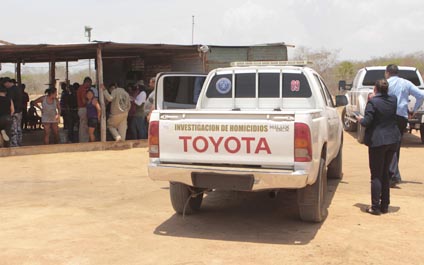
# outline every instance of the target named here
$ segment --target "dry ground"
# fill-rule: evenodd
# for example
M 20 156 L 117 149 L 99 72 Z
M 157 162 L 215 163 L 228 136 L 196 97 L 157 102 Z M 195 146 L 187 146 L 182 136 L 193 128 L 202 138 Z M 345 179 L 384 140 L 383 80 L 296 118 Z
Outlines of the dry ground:
M 345 134 L 344 157 L 344 181 L 330 181 L 328 194 L 329 216 L 323 224 L 309 224 L 298 221 L 294 192 L 290 191 L 279 193 L 276 199 L 270 199 L 266 193 L 211 193 L 204 200 L 203 210 L 198 214 L 183 218 L 174 214 L 169 199 L 167 183 L 153 182 L 148 178 L 146 169 L 147 153 L 145 148 L 117 151 L 55 154 L 0 158 L 0 264 L 38 265 L 145 264 L 300 264 L 424 264 L 424 185 L 424 146 L 420 144 L 417 135 L 406 135 L 401 156 L 401 171 L 405 181 L 399 189 L 392 189 L 392 203 L 389 214 L 381 216 L 372 216 L 361 211 L 370 201 L 369 175 L 366 147 L 357 143 L 350 134 Z

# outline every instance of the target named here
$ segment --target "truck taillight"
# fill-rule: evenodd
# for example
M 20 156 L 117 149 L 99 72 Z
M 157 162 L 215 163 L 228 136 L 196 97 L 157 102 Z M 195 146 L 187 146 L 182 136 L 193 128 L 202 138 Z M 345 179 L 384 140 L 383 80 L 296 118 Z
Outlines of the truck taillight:
M 149 134 L 148 138 L 149 146 L 149 156 L 152 158 L 158 158 L 160 153 L 159 146 L 159 121 L 153 121 L 149 123 Z
M 294 142 L 294 158 L 295 162 L 310 162 L 312 159 L 311 135 L 309 127 L 306 124 L 302 123 L 295 123 Z

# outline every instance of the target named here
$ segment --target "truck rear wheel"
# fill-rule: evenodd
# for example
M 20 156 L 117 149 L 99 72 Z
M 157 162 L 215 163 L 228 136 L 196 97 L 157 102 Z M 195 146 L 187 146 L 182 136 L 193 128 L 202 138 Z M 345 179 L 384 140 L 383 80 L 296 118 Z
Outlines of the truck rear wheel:
M 200 209 L 203 197 L 203 192 L 196 190 L 196 189 L 184 184 L 176 182 L 170 182 L 170 196 L 172 205 L 175 211 L 179 214 L 191 214 L 196 211 Z
M 424 145 L 424 124 L 421 124 L 420 127 L 420 133 L 421 141 Z
M 304 221 L 311 222 L 322 222 L 326 217 L 328 213 L 325 202 L 325 196 L 327 189 L 327 183 L 326 168 L 324 158 L 321 158 L 319 171 L 316 182 L 312 185 L 309 185 L 304 188 L 298 190 L 297 195 L 299 211 L 300 219 Z
M 351 118 L 347 115 L 346 108 L 343 108 L 342 115 L 341 115 L 342 117 L 343 127 L 345 131 L 350 132 L 355 131 L 357 126 L 357 123 L 355 123 L 348 118 Z
M 339 150 L 337 155 L 328 166 L 327 177 L 330 179 L 341 179 L 343 178 L 342 163 L 342 157 L 343 141 L 343 137 L 341 142 Z

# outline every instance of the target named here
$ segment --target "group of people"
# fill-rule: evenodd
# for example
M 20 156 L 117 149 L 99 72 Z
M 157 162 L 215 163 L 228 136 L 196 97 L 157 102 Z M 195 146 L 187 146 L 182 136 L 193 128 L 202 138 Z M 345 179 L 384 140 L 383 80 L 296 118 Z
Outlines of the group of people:
M 142 80 L 138 81 L 135 85 L 130 85 L 125 89 L 120 87 L 115 83 L 110 84 L 107 88 L 103 85 L 100 85 L 106 104 L 105 114 L 107 119 L 106 124 L 112 138 L 116 141 L 123 141 L 127 139 L 147 139 L 147 130 L 148 126 L 147 115 L 151 107 L 146 101 L 152 93 L 155 86 L 155 79 L 154 77 L 149 80 L 149 85 L 145 86 Z M 102 111 L 99 100 L 99 92 L 96 87 L 93 87 L 91 78 L 86 77 L 80 87 L 76 82 L 69 91 L 64 87 L 61 98 L 62 114 L 64 121 L 64 126 L 68 131 L 68 139 L 73 142 L 75 141 L 74 126 L 77 125 L 78 131 L 78 142 L 98 141 L 99 137 L 99 128 L 101 119 Z
M 408 123 L 408 117 L 413 116 L 423 103 L 424 99 L 424 92 L 419 89 L 409 81 L 398 76 L 399 69 L 397 65 L 391 64 L 386 67 L 385 75 L 385 79 L 377 80 L 375 84 L 373 97 L 367 103 L 364 116 L 358 115 L 356 117 L 361 126 L 365 127 L 365 134 L 364 143 L 368 146 L 369 160 L 369 164 L 371 175 L 371 206 L 366 209 L 366 212 L 375 215 L 383 214 L 389 212 L 390 196 L 390 188 L 401 182 L 400 175 L 397 169 L 400 156 L 401 139 Z M 411 112 L 408 108 L 408 104 L 410 95 L 415 97 L 416 101 L 415 106 Z
M 41 128 L 42 123 L 45 132 L 44 137 L 44 143 L 49 144 L 50 135 L 53 134 L 55 144 L 59 142 L 59 137 L 58 128 L 60 108 L 57 98 L 57 88 L 51 87 L 45 90 L 45 95 L 30 102 L 30 106 L 28 109 L 29 96 L 25 91 L 25 84 L 17 85 L 16 81 L 8 77 L 0 78 L 0 130 L 2 139 L 5 147 L 15 147 L 22 146 L 22 133 L 23 129 L 36 129 L 37 125 Z M 43 111 L 41 117 L 38 114 L 36 107 Z
M 64 128 L 67 132 L 68 142 L 91 142 L 99 140 L 100 124 L 102 111 L 99 99 L 99 90 L 93 85 L 90 77 L 86 77 L 83 81 L 82 85 L 75 83 L 69 86 L 65 83 L 61 83 L 62 94 L 58 100 L 58 90 L 53 86 L 45 90 L 45 94 L 31 102 L 31 107 L 27 110 L 29 99 L 28 95 L 24 91 L 24 85 L 19 87 L 9 78 L 0 78 L 0 129 L 1 135 L 7 146 L 20 146 L 22 142 L 22 115 L 31 114 L 42 123 L 44 130 L 44 143 L 49 144 L 52 137 L 54 143 L 59 143 L 59 128 L 60 116 L 63 117 Z M 155 82 L 155 77 L 149 79 L 149 83 L 146 87 L 141 79 L 135 85 L 131 85 L 124 89 L 115 84 L 111 84 L 107 87 L 100 85 L 107 105 L 104 112 L 107 120 L 106 124 L 112 138 L 116 141 L 123 141 L 127 139 L 147 139 L 148 122 L 147 117 L 153 106 L 153 101 Z M 40 118 L 37 113 L 36 107 L 43 113 Z M 78 134 L 74 133 L 77 127 Z
M 8 77 L 4 77 L 0 79 L 0 130 L 2 138 L 6 146 L 15 147 L 22 145 L 22 128 L 27 125 L 28 118 L 27 105 L 29 101 L 29 97 L 25 90 L 25 84 L 18 86 L 15 80 Z

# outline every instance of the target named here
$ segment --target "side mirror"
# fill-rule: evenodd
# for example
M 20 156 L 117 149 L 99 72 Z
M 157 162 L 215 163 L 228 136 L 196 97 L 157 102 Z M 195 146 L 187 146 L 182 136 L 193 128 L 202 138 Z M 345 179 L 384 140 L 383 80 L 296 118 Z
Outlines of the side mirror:
M 346 96 L 344 95 L 336 95 L 336 107 L 345 106 L 348 104 L 348 100 Z
M 339 88 L 338 87 L 339 91 L 343 91 L 346 90 L 346 81 L 344 80 L 340 80 L 338 84 Z

